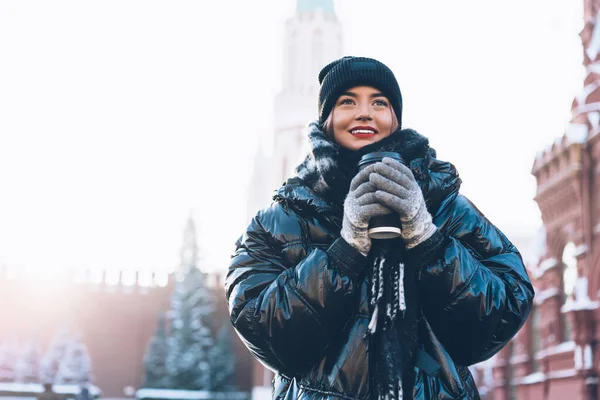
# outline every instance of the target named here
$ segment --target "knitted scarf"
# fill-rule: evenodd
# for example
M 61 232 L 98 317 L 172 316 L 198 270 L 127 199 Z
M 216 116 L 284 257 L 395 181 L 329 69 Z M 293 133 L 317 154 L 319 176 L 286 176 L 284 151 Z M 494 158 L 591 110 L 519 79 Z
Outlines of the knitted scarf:
M 401 238 L 384 240 L 373 240 L 371 252 L 368 257 L 372 264 L 370 279 L 369 301 L 372 314 L 365 340 L 370 340 L 370 347 L 376 356 L 371 357 L 370 380 L 374 398 L 384 400 L 397 400 L 412 399 L 412 391 L 414 379 L 414 357 L 418 345 L 417 328 L 419 315 L 418 296 L 416 289 L 416 271 L 404 267 L 405 248 Z M 343 202 L 349 190 L 351 180 L 358 172 L 357 163 L 364 154 L 375 151 L 392 151 L 399 152 L 412 172 L 425 196 L 428 189 L 429 175 L 428 171 L 429 157 L 435 157 L 435 150 L 429 147 L 427 138 L 410 129 L 397 130 L 384 139 L 355 151 L 348 150 L 335 143 L 320 127 L 317 123 L 313 122 L 308 127 L 308 137 L 311 150 L 305 159 L 296 169 L 297 176 L 316 193 L 339 209 L 343 209 Z

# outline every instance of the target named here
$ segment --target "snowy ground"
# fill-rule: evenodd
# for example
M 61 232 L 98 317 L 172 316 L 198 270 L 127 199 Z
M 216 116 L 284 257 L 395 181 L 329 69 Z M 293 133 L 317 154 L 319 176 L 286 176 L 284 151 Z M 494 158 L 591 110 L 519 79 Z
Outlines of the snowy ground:
M 250 396 L 249 393 L 241 392 L 221 392 L 199 391 L 178 390 L 162 389 L 141 389 L 136 392 L 136 398 L 139 400 L 214 400 L 249 400 Z
M 26 400 L 35 399 L 36 394 L 44 392 L 42 384 L 26 383 L 14 383 L 0 383 L 0 399 L 5 400 L 11 400 L 16 399 L 21 400 L 28 399 Z M 53 390 L 57 393 L 64 395 L 67 397 L 73 397 L 81 391 L 81 387 L 77 385 L 67 385 L 57 384 L 53 386 Z M 99 397 L 101 393 L 100 389 L 95 386 L 90 386 L 89 389 L 91 394 L 95 397 Z

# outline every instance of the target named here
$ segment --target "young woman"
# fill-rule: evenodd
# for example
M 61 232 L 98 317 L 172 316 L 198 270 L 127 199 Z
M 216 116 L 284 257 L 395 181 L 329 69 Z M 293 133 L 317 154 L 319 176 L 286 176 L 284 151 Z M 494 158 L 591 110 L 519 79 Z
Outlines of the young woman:
M 225 288 L 232 324 L 253 355 L 275 373 L 273 399 L 479 399 L 479 395 L 467 366 L 490 358 L 514 336 L 529 315 L 534 294 L 520 254 L 510 242 L 459 190 L 461 181 L 453 164 L 438 160 L 427 139 L 411 129 L 401 129 L 402 103 L 400 88 L 391 70 L 379 61 L 362 57 L 344 57 L 324 67 L 319 75 L 319 120 L 309 125 L 310 153 L 289 180 L 278 190 L 271 205 L 257 213 L 238 242 L 228 270 Z M 369 219 L 392 212 L 398 213 L 402 235 L 394 239 L 371 239 L 367 232 Z M 388 158 L 359 170 L 357 164 L 363 154 L 381 150 L 399 152 L 404 162 Z

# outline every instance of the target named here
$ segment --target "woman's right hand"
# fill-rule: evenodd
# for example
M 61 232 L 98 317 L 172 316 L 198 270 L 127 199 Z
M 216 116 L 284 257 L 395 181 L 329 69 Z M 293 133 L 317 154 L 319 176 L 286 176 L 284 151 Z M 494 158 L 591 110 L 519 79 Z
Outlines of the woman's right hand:
M 379 203 L 375 196 L 376 187 L 369 180 L 369 175 L 374 172 L 374 166 L 370 165 L 358 173 L 352 180 L 349 191 L 344 203 L 344 214 L 341 233 L 342 238 L 364 255 L 367 255 L 371 247 L 371 240 L 368 235 L 368 224 L 371 217 L 385 215 L 393 212 L 388 208 Z

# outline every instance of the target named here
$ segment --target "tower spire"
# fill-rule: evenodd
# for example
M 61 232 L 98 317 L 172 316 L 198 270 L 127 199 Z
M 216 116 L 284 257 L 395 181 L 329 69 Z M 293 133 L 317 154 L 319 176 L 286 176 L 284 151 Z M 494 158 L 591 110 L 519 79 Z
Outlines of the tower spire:
M 186 275 L 193 269 L 198 267 L 199 255 L 199 251 L 197 243 L 196 227 L 194 219 L 191 213 L 190 213 L 184 230 L 183 241 L 180 254 L 181 258 L 181 262 L 179 270 L 179 278 L 182 278 Z

